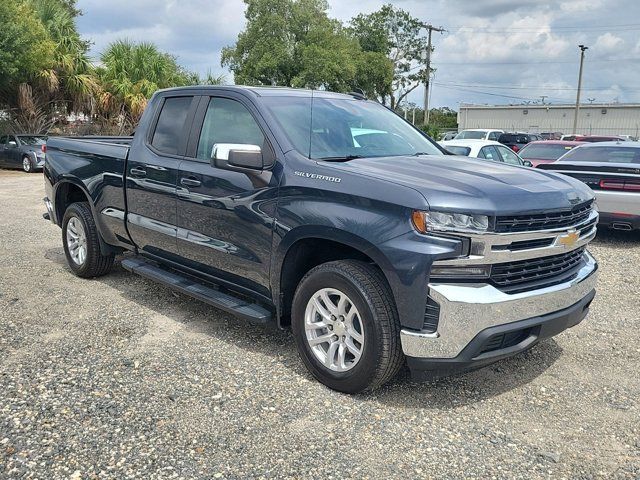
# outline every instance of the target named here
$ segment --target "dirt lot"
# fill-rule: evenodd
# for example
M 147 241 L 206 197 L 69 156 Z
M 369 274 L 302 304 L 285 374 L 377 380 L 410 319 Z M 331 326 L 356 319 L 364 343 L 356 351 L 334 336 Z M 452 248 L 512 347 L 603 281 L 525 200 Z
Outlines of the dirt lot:
M 520 356 L 467 375 L 428 384 L 412 383 L 407 372 L 376 394 L 352 397 L 332 392 L 311 379 L 302 366 L 289 333 L 251 325 L 126 272 L 118 265 L 110 276 L 90 281 L 75 278 L 66 267 L 59 229 L 42 219 L 43 180 L 41 176 L 0 170 L 0 478 L 346 478 L 640 478 L 640 236 L 602 231 L 591 249 L 600 262 L 599 293 L 588 317 L 582 324 Z

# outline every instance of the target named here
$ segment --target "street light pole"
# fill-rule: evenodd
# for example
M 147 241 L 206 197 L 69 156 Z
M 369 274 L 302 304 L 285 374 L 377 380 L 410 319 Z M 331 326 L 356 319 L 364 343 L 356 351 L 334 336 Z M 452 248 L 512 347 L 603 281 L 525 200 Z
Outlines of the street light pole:
M 581 51 L 580 60 L 579 74 L 577 92 L 575 109 L 574 113 L 573 132 L 574 136 L 577 132 L 578 115 L 580 106 L 580 100 L 582 79 L 583 67 L 585 51 L 589 48 L 584 45 L 578 45 Z

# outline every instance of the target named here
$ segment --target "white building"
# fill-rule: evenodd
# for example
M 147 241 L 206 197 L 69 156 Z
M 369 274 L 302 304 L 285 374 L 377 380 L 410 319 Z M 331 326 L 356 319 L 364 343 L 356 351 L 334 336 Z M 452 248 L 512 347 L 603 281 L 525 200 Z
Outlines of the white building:
M 547 132 L 561 132 L 567 134 L 572 133 L 574 117 L 575 105 L 558 104 L 540 105 L 473 105 L 461 104 L 458 115 L 458 126 L 459 130 L 470 128 L 493 128 L 508 131 L 516 131 L 536 133 Z M 629 135 L 638 138 L 640 131 L 640 104 L 617 104 L 584 104 L 580 106 L 577 128 L 577 134 L 610 135 Z

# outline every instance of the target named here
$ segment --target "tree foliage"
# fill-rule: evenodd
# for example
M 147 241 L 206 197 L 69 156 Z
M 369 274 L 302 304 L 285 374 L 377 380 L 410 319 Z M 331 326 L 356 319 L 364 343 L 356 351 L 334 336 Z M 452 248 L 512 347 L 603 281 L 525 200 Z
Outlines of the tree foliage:
M 50 39 L 44 26 L 39 22 L 30 4 L 13 0 L 0 0 L 0 86 L 4 100 L 16 94 L 18 85 L 35 77 L 41 71 L 51 67 L 52 63 L 51 57 L 54 49 L 54 44 Z
M 384 54 L 377 52 L 363 52 L 357 39 L 338 21 L 327 16 L 328 3 L 324 0 L 245 0 L 247 7 L 245 14 L 247 21 L 245 30 L 239 34 L 235 45 L 224 48 L 221 63 L 234 73 L 236 83 L 254 85 L 272 85 L 327 89 L 335 91 L 345 91 L 361 89 L 370 96 L 387 95 L 392 77 L 391 65 Z
M 425 54 L 428 47 L 428 40 L 421 32 L 424 28 L 425 24 L 406 11 L 388 4 L 379 10 L 369 14 L 361 14 L 353 18 L 350 23 L 351 30 L 363 49 L 368 52 L 375 52 L 383 54 L 391 61 L 393 68 L 393 79 L 391 87 L 390 101 L 392 109 L 403 102 L 406 96 L 425 80 L 426 76 Z

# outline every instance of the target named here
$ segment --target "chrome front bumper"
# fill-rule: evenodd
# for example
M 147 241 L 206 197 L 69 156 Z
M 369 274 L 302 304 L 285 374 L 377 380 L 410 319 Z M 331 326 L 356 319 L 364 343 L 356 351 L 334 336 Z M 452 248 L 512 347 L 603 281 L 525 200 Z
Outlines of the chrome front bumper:
M 585 251 L 586 263 L 578 272 L 576 277 L 564 283 L 536 290 L 514 294 L 507 294 L 488 284 L 429 284 L 429 294 L 440 306 L 440 316 L 437 332 L 427 333 L 405 329 L 401 330 L 401 343 L 405 355 L 412 357 L 446 359 L 456 357 L 479 333 L 487 328 L 532 318 L 556 312 L 574 305 L 595 289 L 597 277 L 597 263 L 589 253 Z

